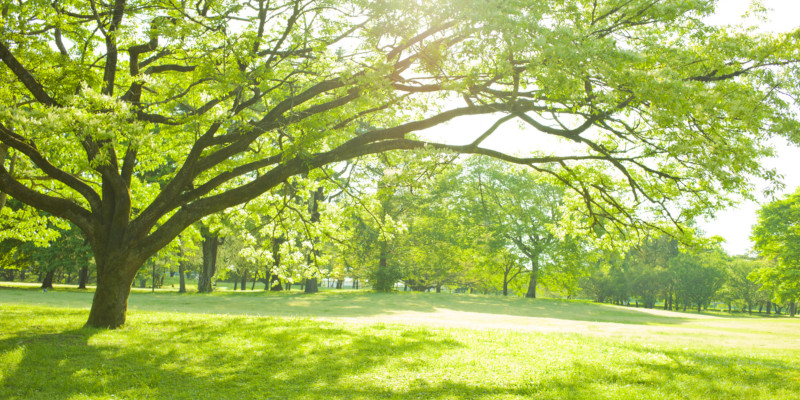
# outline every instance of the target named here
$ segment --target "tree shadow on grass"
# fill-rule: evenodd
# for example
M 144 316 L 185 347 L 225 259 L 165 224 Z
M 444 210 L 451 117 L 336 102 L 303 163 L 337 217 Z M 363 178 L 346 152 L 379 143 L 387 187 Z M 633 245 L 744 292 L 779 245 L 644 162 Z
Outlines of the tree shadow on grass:
M 555 359 L 534 358 L 534 354 L 488 350 L 488 357 L 469 364 L 458 359 L 473 350 L 474 342 L 487 339 L 478 332 L 457 340 L 451 333 L 421 328 L 385 325 L 353 326 L 302 319 L 186 316 L 144 313 L 132 313 L 129 327 L 119 330 L 69 329 L 85 320 L 85 311 L 54 309 L 37 310 L 36 316 L 42 323 L 26 320 L 25 310 L 4 313 L 3 326 L 9 329 L 0 342 L 0 399 L 140 398 L 145 399 L 366 399 L 385 398 L 408 399 L 525 399 L 705 398 L 710 399 L 795 398 L 800 391 L 798 362 L 768 356 L 708 354 L 601 340 L 589 341 L 576 336 L 523 334 L 522 342 L 542 341 L 562 344 L 554 351 Z M 495 337 L 492 346 L 507 346 L 504 339 Z M 501 373 L 492 368 L 508 368 Z
M 42 327 L 23 328 L 0 342 L 0 358 L 8 362 L 1 368 L 0 399 L 69 399 L 82 396 L 105 398 L 113 395 L 119 398 L 239 398 L 244 399 L 295 398 L 333 386 L 344 376 L 357 375 L 397 358 L 409 359 L 408 367 L 414 367 L 413 359 L 423 353 L 438 352 L 460 345 L 455 341 L 433 337 L 425 330 L 398 330 L 384 326 L 343 329 L 334 324 L 304 319 L 225 317 L 202 319 L 148 314 L 131 318 L 132 328 L 109 331 L 85 328 L 41 333 Z

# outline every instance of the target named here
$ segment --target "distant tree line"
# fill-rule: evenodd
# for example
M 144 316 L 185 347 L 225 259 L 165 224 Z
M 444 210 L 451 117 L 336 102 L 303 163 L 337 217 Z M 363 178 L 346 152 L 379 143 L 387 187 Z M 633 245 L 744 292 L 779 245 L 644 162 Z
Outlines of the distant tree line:
M 775 233 L 792 231 L 784 221 L 800 221 L 797 193 L 764 207 L 754 232 L 759 258 L 731 257 L 717 246 L 689 246 L 668 235 L 652 235 L 623 251 L 604 250 L 587 237 L 576 237 L 557 230 L 570 219 L 564 192 L 542 175 L 486 158 L 463 158 L 422 153 L 414 157 L 395 157 L 389 152 L 290 181 L 269 195 L 197 223 L 143 264 L 133 285 L 143 288 L 164 286 L 166 279 L 185 293 L 187 274 L 191 274 L 200 293 L 214 290 L 214 280 L 231 282 L 234 290 L 254 289 L 280 291 L 299 284 L 302 291 L 313 292 L 322 277 L 340 290 L 348 279 L 352 287 L 379 290 L 446 291 L 536 297 L 544 290 L 550 297 L 583 298 L 620 305 L 696 312 L 721 303 L 725 309 L 795 315 L 797 298 L 795 236 Z M 49 288 L 54 283 L 75 284 L 85 288 L 96 276 L 91 250 L 77 230 L 68 225 L 55 225 L 43 220 L 51 237 L 43 242 L 8 235 L 0 241 L 0 278 L 7 281 L 36 281 Z M 23 208 L 12 199 L 6 209 Z

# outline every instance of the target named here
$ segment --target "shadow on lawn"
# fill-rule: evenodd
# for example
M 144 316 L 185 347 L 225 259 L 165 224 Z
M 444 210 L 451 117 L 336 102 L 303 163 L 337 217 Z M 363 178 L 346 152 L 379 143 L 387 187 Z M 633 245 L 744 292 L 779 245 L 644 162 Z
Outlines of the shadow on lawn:
M 153 399 L 296 399 L 455 398 L 474 399 L 519 398 L 559 399 L 648 398 L 656 394 L 666 398 L 744 399 L 753 398 L 790 398 L 800 391 L 798 364 L 751 356 L 707 355 L 610 342 L 603 350 L 616 355 L 594 360 L 571 348 L 563 349 L 565 359 L 544 365 L 533 365 L 526 359 L 499 361 L 509 369 L 502 379 L 488 378 L 496 372 L 483 363 L 435 365 L 437 360 L 470 347 L 446 335 L 437 335 L 427 329 L 380 326 L 343 329 L 334 324 L 307 320 L 229 317 L 207 319 L 143 315 L 134 317 L 130 328 L 114 331 L 88 329 L 56 330 L 72 322 L 40 327 L 23 328 L 0 342 L 0 358 L 11 352 L 22 352 L 15 365 L 0 366 L 0 399 L 132 398 Z M 82 320 L 86 312 L 68 311 L 73 321 Z
M 37 333 L 41 328 L 24 329 L 0 342 L 0 356 L 22 351 L 19 361 L 0 367 L 0 399 L 68 399 L 83 395 L 98 397 L 191 399 L 212 398 L 292 398 L 315 393 L 321 394 L 345 376 L 356 375 L 385 365 L 389 359 L 414 357 L 423 353 L 440 352 L 460 345 L 453 341 L 434 337 L 424 330 L 397 331 L 380 325 L 360 330 L 341 329 L 330 323 L 296 319 L 211 318 L 207 321 L 186 318 L 151 320 L 131 317 L 132 328 L 110 331 L 85 328 L 49 333 Z M 411 360 L 406 367 L 413 368 L 416 362 Z

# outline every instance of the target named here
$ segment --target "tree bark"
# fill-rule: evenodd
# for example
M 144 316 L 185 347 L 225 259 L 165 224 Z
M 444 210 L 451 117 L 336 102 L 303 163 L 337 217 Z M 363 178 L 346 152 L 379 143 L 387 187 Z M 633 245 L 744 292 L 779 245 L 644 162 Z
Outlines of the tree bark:
M 97 286 L 88 320 L 85 326 L 114 329 L 124 325 L 126 320 L 127 303 L 133 281 L 135 277 L 135 273 L 138 268 L 124 268 L 114 269 L 98 265 Z M 123 276 L 125 270 L 133 270 L 133 272 Z
M 536 298 L 536 287 L 538 283 L 538 276 L 539 268 L 537 260 L 531 260 L 532 265 L 531 276 L 529 281 L 529 285 L 525 297 L 528 298 Z
M 8 147 L 5 143 L 0 143 L 0 166 L 4 166 L 4 163 L 7 155 Z M 7 198 L 7 193 L 0 191 L 0 212 L 6 204 Z M 12 164 L 9 169 L 9 173 L 13 175 L 13 160 Z
M 86 286 L 88 282 L 88 266 L 85 266 L 81 268 L 79 275 L 79 283 L 78 288 L 81 289 L 86 289 Z
M 317 278 L 315 277 L 313 278 L 308 278 L 305 285 L 304 292 L 305 293 L 309 294 L 318 292 L 318 285 Z
M 201 228 L 201 235 L 203 238 L 203 267 L 198 280 L 198 293 L 211 293 L 213 290 L 213 277 L 216 271 L 216 264 L 218 248 L 220 240 L 216 233 L 211 233 L 207 227 L 203 226 Z
M 186 293 L 185 276 L 185 267 L 183 262 L 179 262 L 179 277 L 180 281 L 179 288 L 179 293 Z
M 772 307 L 772 303 L 771 301 L 767 301 L 766 308 L 766 315 L 770 315 L 771 313 Z
M 246 270 L 242 272 L 240 289 L 243 291 L 247 290 L 246 289 L 248 275 L 248 271 Z
M 310 223 L 314 224 L 318 222 L 320 218 L 319 207 L 319 202 L 324 199 L 323 188 L 319 187 L 315 191 L 311 193 L 310 199 L 309 210 L 311 215 L 310 218 Z M 304 293 L 308 294 L 319 292 L 318 286 L 317 277 L 312 278 L 308 278 L 305 287 Z M 317 250 L 313 250 L 316 263 Z M 310 265 L 312 255 L 309 254 L 308 259 Z M 319 239 L 314 237 L 313 241 L 315 242 Z
M 55 272 L 54 268 L 51 270 L 47 271 L 42 281 L 41 287 L 39 288 L 46 289 L 52 289 L 53 287 L 53 280 Z

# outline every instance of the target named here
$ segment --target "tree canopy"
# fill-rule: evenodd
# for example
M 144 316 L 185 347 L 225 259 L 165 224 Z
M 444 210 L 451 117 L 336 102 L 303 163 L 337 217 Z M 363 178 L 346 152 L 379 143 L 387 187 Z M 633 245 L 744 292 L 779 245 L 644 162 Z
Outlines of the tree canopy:
M 0 191 L 28 205 L 72 222 L 86 235 L 96 259 L 98 283 L 88 325 L 114 327 L 124 324 L 130 286 L 140 265 L 197 220 L 258 197 L 296 175 L 315 174 L 319 168 L 361 156 L 395 150 L 429 149 L 481 154 L 532 167 L 566 187 L 571 208 L 608 232 L 629 224 L 663 229 L 727 205 L 726 192 L 748 193 L 750 176 L 774 177 L 757 162 L 771 151 L 764 140 L 775 134 L 800 142 L 798 123 L 792 109 L 798 94 L 800 31 L 769 36 L 735 28 L 707 26 L 702 19 L 713 12 L 716 0 L 489 1 L 479 0 L 422 1 L 278 0 L 172 2 L 159 0 L 89 2 L 3 1 L 0 22 L 0 137 L 5 160 L 0 169 Z M 481 146 L 485 139 L 510 120 L 520 122 L 530 135 L 551 135 L 576 145 L 575 152 L 541 148 L 510 155 Z M 465 144 L 432 143 L 416 133 L 470 114 L 497 120 L 487 131 L 457 132 Z

